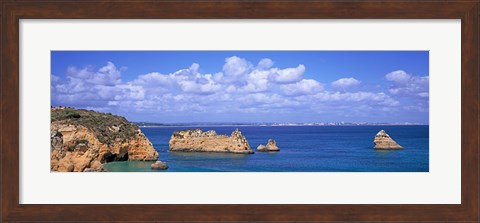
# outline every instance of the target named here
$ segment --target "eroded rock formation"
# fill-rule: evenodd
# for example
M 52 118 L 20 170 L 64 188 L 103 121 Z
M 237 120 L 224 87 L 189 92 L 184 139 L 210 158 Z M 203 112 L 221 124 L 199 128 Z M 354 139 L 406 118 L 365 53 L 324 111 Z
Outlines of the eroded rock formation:
M 188 130 L 176 131 L 173 133 L 169 142 L 170 151 L 202 152 L 219 152 L 240 153 L 244 153 L 249 154 L 254 153 L 246 139 L 238 129 L 232 132 L 230 136 L 217 134 L 215 131 L 211 130 L 204 132 L 198 128 L 193 130 Z
M 269 139 L 267 144 L 266 145 L 260 144 L 257 148 L 258 151 L 261 152 L 279 151 L 280 151 L 279 147 L 277 145 L 275 140 L 271 139 Z
M 376 135 L 374 139 L 374 149 L 383 150 L 388 150 L 403 149 L 403 147 L 401 146 L 396 142 L 383 130 L 380 130 Z
M 168 169 L 168 165 L 164 162 L 160 161 L 157 161 L 151 165 L 151 169 L 158 170 L 163 170 Z
M 133 160 L 149 161 L 158 159 L 158 154 L 151 143 L 145 136 L 137 126 L 130 123 L 123 117 L 91 111 L 62 107 L 64 108 L 52 108 L 51 113 L 51 171 L 72 172 L 81 172 L 104 171 L 103 164 L 107 162 Z

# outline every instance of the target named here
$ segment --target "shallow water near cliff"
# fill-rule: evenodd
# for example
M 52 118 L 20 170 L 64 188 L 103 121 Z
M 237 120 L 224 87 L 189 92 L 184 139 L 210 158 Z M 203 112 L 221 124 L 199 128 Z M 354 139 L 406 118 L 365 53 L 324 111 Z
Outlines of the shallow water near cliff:
M 429 172 L 429 126 L 210 126 L 199 127 L 146 127 L 141 129 L 159 153 L 159 160 L 167 162 L 169 169 L 165 170 L 151 170 L 150 165 L 154 162 L 131 161 L 107 163 L 105 167 L 108 171 L 117 172 L 253 172 Z M 237 127 L 247 139 L 255 154 L 168 152 L 168 142 L 174 130 L 198 128 L 205 130 L 214 130 L 218 133 L 229 135 Z M 405 148 L 404 150 L 388 151 L 373 150 L 373 139 L 376 133 L 382 129 L 385 130 L 394 140 Z M 281 150 L 280 152 L 257 152 L 256 147 L 260 144 L 266 144 L 269 138 L 275 139 Z

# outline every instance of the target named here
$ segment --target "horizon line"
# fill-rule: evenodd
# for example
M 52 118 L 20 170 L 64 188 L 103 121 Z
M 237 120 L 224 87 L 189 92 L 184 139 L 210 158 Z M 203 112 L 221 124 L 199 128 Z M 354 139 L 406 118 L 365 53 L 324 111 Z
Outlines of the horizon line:
M 427 123 L 399 122 L 385 123 L 387 122 L 188 122 L 166 123 L 151 122 L 139 121 L 131 121 L 137 125 L 146 126 L 156 125 L 159 126 L 206 126 L 210 125 L 217 126 L 337 126 L 341 125 L 348 126 L 354 126 L 389 125 L 430 125 Z

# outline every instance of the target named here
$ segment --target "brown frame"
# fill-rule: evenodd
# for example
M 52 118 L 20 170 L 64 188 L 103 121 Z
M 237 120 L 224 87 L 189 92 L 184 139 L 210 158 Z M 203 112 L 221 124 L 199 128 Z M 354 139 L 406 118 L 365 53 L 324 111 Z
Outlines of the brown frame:
M 192 1 L 109 1 L 39 0 L 6 0 L 0 1 L 1 63 L 0 90 L 1 96 L 0 131 L 1 149 L 1 221 L 6 222 L 29 221 L 88 221 L 92 222 L 105 221 L 293 221 L 449 221 L 475 222 L 479 221 L 479 63 L 479 26 L 480 4 L 479 0 L 443 1 L 384 1 L 372 0 L 360 2 L 355 0 L 337 1 L 317 1 L 299 2 L 281 0 L 275 1 L 227 1 L 223 2 L 216 0 Z M 462 23 L 461 99 L 461 204 L 457 205 L 269 205 L 78 205 L 19 205 L 19 19 L 35 19 L 163 19 L 282 19 L 304 19 L 308 18 L 329 19 L 461 19 Z

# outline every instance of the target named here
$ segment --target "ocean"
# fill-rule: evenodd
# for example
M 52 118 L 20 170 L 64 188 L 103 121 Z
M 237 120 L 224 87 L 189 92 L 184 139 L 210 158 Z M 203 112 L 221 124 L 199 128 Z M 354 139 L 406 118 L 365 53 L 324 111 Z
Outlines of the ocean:
M 153 162 L 134 161 L 114 162 L 105 164 L 106 170 L 114 172 L 147 172 L 151 171 L 170 172 L 429 172 L 429 126 L 424 125 L 407 126 L 402 126 L 227 126 L 163 127 L 142 127 L 141 129 L 159 153 L 159 160 L 166 162 L 170 168 L 166 170 L 151 170 L 150 166 Z M 241 131 L 256 154 L 205 153 L 199 152 L 169 152 L 168 141 L 175 130 L 199 128 L 203 130 L 214 130 L 218 133 L 229 135 L 236 127 Z M 376 133 L 383 128 L 397 143 L 405 148 L 402 150 L 383 151 L 373 149 L 373 140 Z M 277 152 L 257 152 L 256 149 L 259 144 L 266 144 L 269 139 L 274 139 L 281 151 Z

